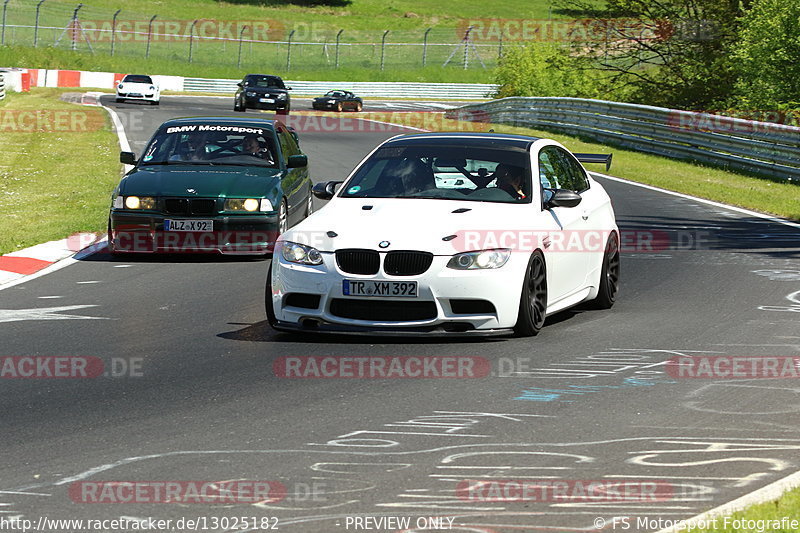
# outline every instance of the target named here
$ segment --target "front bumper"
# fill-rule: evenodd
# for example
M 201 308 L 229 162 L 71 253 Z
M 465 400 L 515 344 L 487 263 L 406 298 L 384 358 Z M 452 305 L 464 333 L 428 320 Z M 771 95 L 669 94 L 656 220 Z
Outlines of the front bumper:
M 320 322 L 313 324 L 293 323 L 279 321 L 272 325 L 276 330 L 290 332 L 300 332 L 337 334 L 348 335 L 392 337 L 448 337 L 481 336 L 485 337 L 510 335 L 514 332 L 513 328 L 459 330 L 455 329 L 448 329 L 448 324 L 423 327 L 411 327 L 399 328 L 359 326 Z
M 244 102 L 246 107 L 252 109 L 258 109 L 273 110 L 286 109 L 289 104 L 290 100 L 289 98 L 283 99 L 273 99 L 276 101 L 271 103 L 267 102 L 260 102 L 261 98 L 273 98 L 268 96 L 257 96 L 255 97 L 245 97 Z
M 201 215 L 183 216 L 176 216 L 153 213 L 134 213 L 123 211 L 112 211 L 110 217 L 110 245 L 115 252 L 141 253 L 215 253 L 237 255 L 262 255 L 271 253 L 278 236 L 278 214 L 228 216 L 224 215 L 206 216 Z M 164 219 L 178 220 L 189 219 L 213 220 L 213 232 L 186 232 L 164 231 Z
M 156 93 L 127 93 L 118 91 L 116 97 L 121 99 L 132 100 L 157 101 L 161 100 L 160 99 L 160 94 Z
M 445 267 L 451 256 L 436 256 L 426 273 L 416 276 L 392 276 L 381 273 L 371 276 L 352 275 L 339 270 L 333 253 L 323 253 L 323 265 L 307 266 L 287 262 L 279 252 L 273 256 L 273 272 L 271 301 L 277 322 L 274 328 L 290 331 L 297 331 L 391 335 L 509 335 L 517 321 L 522 283 L 527 263 L 525 254 L 514 254 L 504 266 L 498 269 L 474 270 L 456 270 Z M 356 297 L 343 295 L 343 282 L 347 280 L 417 281 L 418 292 L 417 298 L 379 297 Z M 398 316 L 424 308 L 420 316 L 408 319 L 380 318 L 375 319 L 347 318 L 362 313 L 352 313 L 347 309 L 373 306 L 386 309 L 392 315 L 396 306 L 399 310 Z M 481 302 L 481 310 L 474 312 L 454 308 L 454 301 Z

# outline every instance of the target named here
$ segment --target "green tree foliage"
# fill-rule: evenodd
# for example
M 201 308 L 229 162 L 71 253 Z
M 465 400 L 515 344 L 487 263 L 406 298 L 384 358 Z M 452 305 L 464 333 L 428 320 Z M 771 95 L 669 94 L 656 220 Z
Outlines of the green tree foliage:
M 721 106 L 730 99 L 736 78 L 729 51 L 737 40 L 741 17 L 749 7 L 752 0 L 608 0 L 600 18 L 607 24 L 607 39 L 589 44 L 590 54 L 598 59 L 594 67 L 607 73 L 608 91 L 614 94 L 626 94 L 632 101 L 657 105 L 693 109 L 706 109 Z M 561 4 L 574 10 L 587 8 L 584 0 L 561 0 Z
M 800 107 L 800 3 L 795 1 L 777 0 L 757 0 L 750 11 L 742 18 L 740 38 L 733 50 L 734 67 L 738 75 L 735 87 L 736 104 L 758 108 L 782 107 L 789 106 Z
M 495 71 L 495 80 L 500 86 L 498 97 L 515 96 L 555 96 L 578 97 L 597 97 L 597 72 L 586 71 L 583 58 L 571 55 L 569 49 L 552 43 L 534 41 L 526 44 L 507 48 Z

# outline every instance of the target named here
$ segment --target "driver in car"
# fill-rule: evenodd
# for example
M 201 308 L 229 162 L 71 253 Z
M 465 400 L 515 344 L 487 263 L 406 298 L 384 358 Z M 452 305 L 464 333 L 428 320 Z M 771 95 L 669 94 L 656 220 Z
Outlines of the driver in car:
M 496 168 L 494 173 L 497 188 L 503 190 L 517 200 L 525 200 L 527 197 L 522 188 L 523 180 L 523 170 L 516 166 L 500 163 Z
M 269 151 L 266 147 L 263 146 L 256 135 L 246 135 L 242 142 L 242 153 L 248 155 L 269 161 L 273 160 Z

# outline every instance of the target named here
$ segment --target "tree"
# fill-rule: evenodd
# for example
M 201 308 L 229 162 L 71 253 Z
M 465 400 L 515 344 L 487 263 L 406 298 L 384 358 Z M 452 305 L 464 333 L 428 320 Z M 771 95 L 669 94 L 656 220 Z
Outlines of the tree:
M 728 50 L 736 40 L 741 17 L 749 5 L 751 0 L 609 0 L 600 16 L 606 27 L 607 39 L 592 44 L 592 53 L 598 60 L 596 67 L 609 73 L 612 91 L 630 90 L 634 101 L 670 107 L 701 109 L 718 106 L 730 99 L 736 76 Z M 562 0 L 562 4 L 572 9 L 586 9 L 585 0 Z
M 763 109 L 787 106 L 800 106 L 800 3 L 781 0 L 757 0 L 750 11 L 742 17 L 742 29 L 739 41 L 734 48 L 733 58 L 738 77 L 735 87 L 735 94 L 738 104 Z

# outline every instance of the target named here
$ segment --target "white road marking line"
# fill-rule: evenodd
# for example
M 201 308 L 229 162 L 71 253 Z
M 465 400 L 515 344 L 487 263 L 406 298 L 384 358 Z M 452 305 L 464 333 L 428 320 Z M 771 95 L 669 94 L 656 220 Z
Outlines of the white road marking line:
M 69 311 L 94 307 L 99 307 L 96 305 L 75 305 L 68 306 L 45 308 L 21 309 L 0 309 L 0 323 L 7 322 L 34 320 L 84 320 L 107 319 L 106 317 L 99 317 L 78 315 L 56 314 L 65 311 Z
M 132 266 L 134 265 L 125 264 L 127 265 L 115 265 L 114 268 L 127 268 Z
M 759 218 L 772 222 L 782 224 L 796 229 L 800 229 L 800 224 L 770 215 L 701 198 L 677 192 L 671 191 L 657 187 L 595 172 L 591 172 L 591 174 L 603 178 L 666 194 L 687 199 L 716 207 Z
M 93 280 L 89 281 L 81 281 L 75 283 L 77 284 L 97 284 L 102 282 L 97 280 L 96 280 Z
M 63 296 L 40 296 L 39 299 L 58 299 L 63 298 Z

